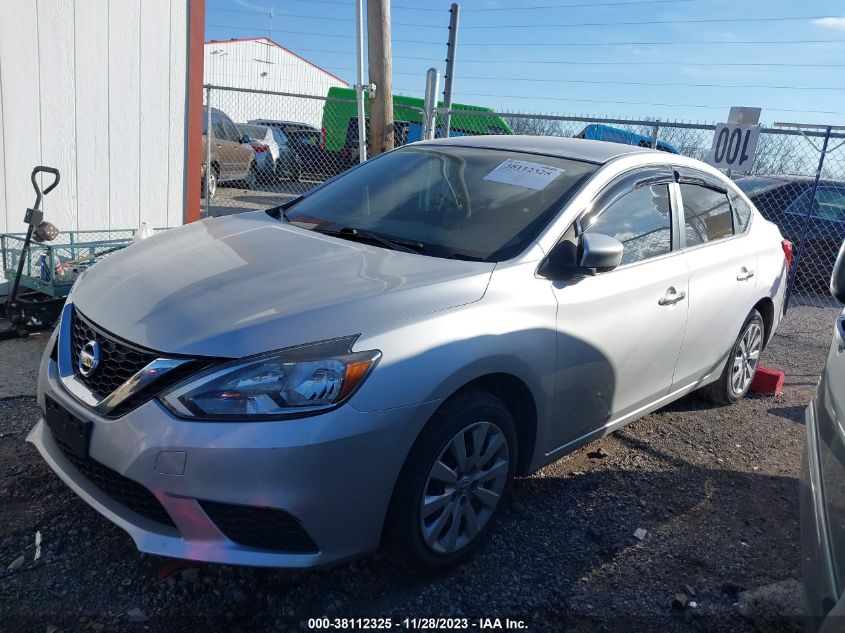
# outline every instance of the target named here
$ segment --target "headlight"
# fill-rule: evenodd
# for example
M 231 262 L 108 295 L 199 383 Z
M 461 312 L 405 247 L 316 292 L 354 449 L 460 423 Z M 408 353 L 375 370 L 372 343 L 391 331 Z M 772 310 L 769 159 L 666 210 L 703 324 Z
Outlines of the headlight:
M 207 371 L 180 384 L 161 397 L 162 402 L 175 414 L 181 417 L 208 419 L 269 419 L 300 415 L 332 408 L 346 399 L 366 378 L 380 357 L 380 351 L 349 352 L 356 336 L 269 353 L 231 362 Z

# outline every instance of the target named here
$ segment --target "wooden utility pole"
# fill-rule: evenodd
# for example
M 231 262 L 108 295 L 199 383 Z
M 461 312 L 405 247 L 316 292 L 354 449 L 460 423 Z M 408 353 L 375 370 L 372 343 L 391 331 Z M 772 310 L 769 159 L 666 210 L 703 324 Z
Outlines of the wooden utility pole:
M 389 0 L 367 0 L 368 56 L 369 82 L 376 85 L 375 94 L 370 93 L 370 155 L 372 156 L 394 148 L 394 130 L 392 88 L 392 56 Z

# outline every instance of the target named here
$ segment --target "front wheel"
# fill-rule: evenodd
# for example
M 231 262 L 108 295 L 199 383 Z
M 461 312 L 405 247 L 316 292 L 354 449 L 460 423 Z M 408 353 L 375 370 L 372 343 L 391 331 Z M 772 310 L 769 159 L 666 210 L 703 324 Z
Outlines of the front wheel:
M 732 348 L 731 353 L 719 378 L 714 382 L 702 388 L 701 393 L 713 403 L 724 405 L 733 404 L 746 395 L 755 375 L 763 345 L 764 333 L 764 323 L 760 313 L 754 308 L 747 318 Z
M 216 193 L 217 186 L 218 182 L 218 177 L 215 169 L 213 168 L 208 172 L 207 195 L 209 199 L 213 199 Z M 206 184 L 203 180 L 202 185 L 202 196 L 206 196 Z
M 473 391 L 457 395 L 446 402 L 434 415 L 415 443 L 400 474 L 391 503 L 386 532 L 388 541 L 401 563 L 414 570 L 435 571 L 453 566 L 470 556 L 483 542 L 505 504 L 514 477 L 517 452 L 516 428 L 512 415 L 500 400 L 487 392 Z

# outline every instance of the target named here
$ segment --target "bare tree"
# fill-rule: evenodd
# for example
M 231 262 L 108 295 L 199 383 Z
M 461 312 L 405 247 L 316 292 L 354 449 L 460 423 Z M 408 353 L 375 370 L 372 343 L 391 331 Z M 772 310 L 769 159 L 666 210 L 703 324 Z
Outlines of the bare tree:
M 552 119 L 542 118 L 528 118 L 509 116 L 504 118 L 515 134 L 523 135 L 546 136 L 563 136 L 565 135 L 560 121 Z

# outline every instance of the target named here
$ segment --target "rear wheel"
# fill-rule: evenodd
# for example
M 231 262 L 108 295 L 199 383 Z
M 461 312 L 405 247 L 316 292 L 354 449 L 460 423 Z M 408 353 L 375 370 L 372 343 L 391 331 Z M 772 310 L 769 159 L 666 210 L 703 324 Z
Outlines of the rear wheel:
M 258 180 L 257 167 L 254 161 L 250 166 L 250 167 L 244 182 L 247 189 L 256 189 L 258 184 Z
M 211 199 L 215 196 L 218 183 L 218 176 L 216 171 L 213 167 L 208 175 L 207 192 L 208 198 Z M 202 191 L 201 195 L 204 196 L 206 195 L 206 184 L 203 180 L 202 187 Z
M 515 470 L 517 447 L 515 423 L 509 411 L 499 399 L 486 392 L 474 391 L 457 395 L 445 403 L 434 415 L 415 443 L 399 477 L 389 511 L 386 535 L 399 561 L 411 569 L 433 571 L 451 567 L 469 556 L 485 541 L 509 494 Z
M 754 308 L 747 318 L 732 348 L 731 353 L 719 378 L 714 382 L 702 388 L 701 393 L 715 404 L 733 404 L 745 396 L 752 382 L 758 366 L 760 354 L 762 350 L 765 329 L 761 314 Z

